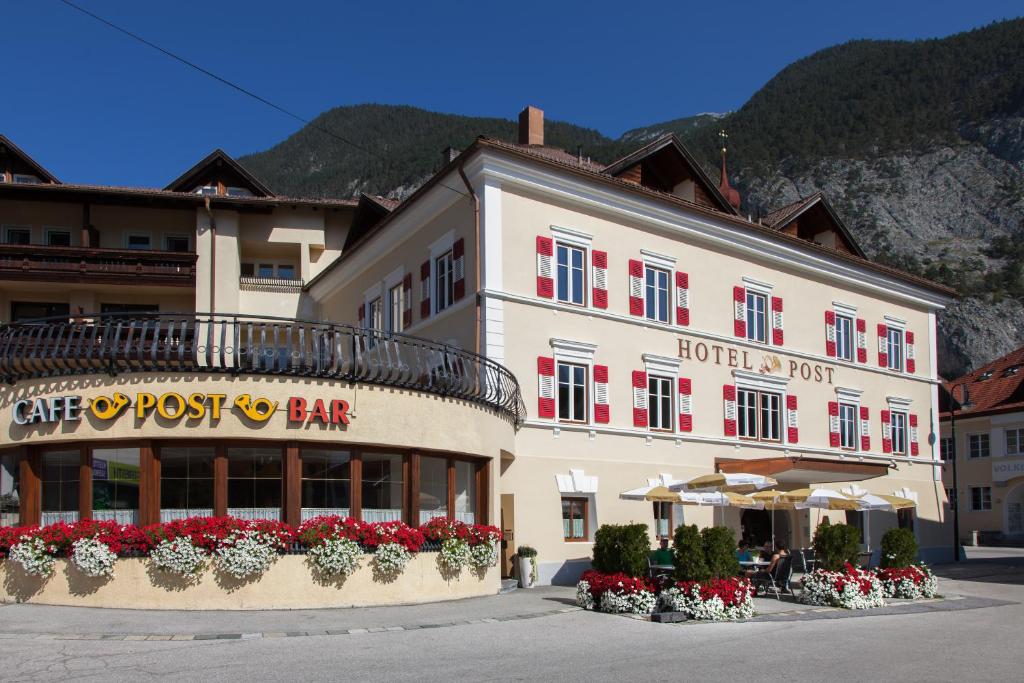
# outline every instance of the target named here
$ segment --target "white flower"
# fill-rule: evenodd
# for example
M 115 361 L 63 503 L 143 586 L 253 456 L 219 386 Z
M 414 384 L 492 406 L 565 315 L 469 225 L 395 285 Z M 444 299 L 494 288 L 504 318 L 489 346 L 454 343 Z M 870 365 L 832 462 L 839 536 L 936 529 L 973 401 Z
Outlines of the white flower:
M 323 544 L 312 547 L 309 551 L 308 556 L 315 567 L 325 574 L 347 576 L 356 571 L 361 561 L 362 551 L 356 542 L 346 538 L 339 539 L 327 539 Z
M 470 549 L 471 553 L 470 564 L 477 569 L 483 569 L 496 566 L 498 557 L 498 545 L 496 540 L 489 540 L 474 546 Z
M 884 595 L 882 583 L 874 572 L 856 569 L 851 572 L 833 572 L 825 570 L 816 570 L 806 575 L 803 580 L 803 591 L 799 599 L 806 604 L 839 607 L 850 609 L 868 609 L 885 605 Z M 862 583 L 866 584 L 867 592 L 862 587 Z M 841 583 L 842 589 L 836 586 Z
M 651 614 L 656 604 L 656 598 L 652 592 L 643 590 L 633 593 L 618 593 L 612 590 L 608 590 L 601 595 L 600 606 L 601 611 L 613 613 Z
M 590 592 L 590 587 L 589 582 L 582 580 L 578 582 L 577 588 L 576 601 L 577 605 L 584 609 L 588 610 L 593 609 L 595 603 L 592 595 Z
M 674 586 L 663 591 L 660 596 L 662 610 L 669 611 L 684 612 L 689 619 L 713 621 L 732 621 L 754 617 L 754 608 L 751 590 L 738 590 L 735 595 L 739 600 L 736 605 L 727 606 L 720 597 L 714 596 L 707 600 L 702 599 L 700 586 L 695 584 L 686 590 Z
M 53 573 L 54 560 L 53 553 L 54 549 L 47 546 L 42 539 L 36 537 L 22 536 L 19 542 L 11 547 L 8 555 L 9 559 L 19 563 L 27 574 L 35 576 L 48 577 Z
M 442 565 L 449 571 L 456 574 L 466 565 L 471 561 L 471 553 L 470 548 L 466 542 L 462 540 L 453 538 L 443 540 L 439 558 Z
M 113 577 L 117 557 L 107 545 L 95 538 L 84 538 L 73 542 L 71 560 L 82 572 L 91 577 Z
M 150 558 L 154 566 L 161 570 L 189 578 L 196 578 L 206 569 L 207 555 L 205 550 L 192 544 L 191 539 L 187 537 L 179 537 L 172 541 L 168 540 L 161 541 L 150 553 Z
M 215 552 L 216 556 L 215 561 L 218 569 L 239 579 L 246 579 L 264 573 L 278 557 L 275 538 L 270 535 L 253 530 L 236 532 L 225 538 Z
M 401 545 L 396 543 L 387 543 L 378 546 L 374 554 L 373 562 L 377 573 L 385 577 L 393 578 L 402 572 L 407 564 L 411 560 L 411 555 L 407 549 Z

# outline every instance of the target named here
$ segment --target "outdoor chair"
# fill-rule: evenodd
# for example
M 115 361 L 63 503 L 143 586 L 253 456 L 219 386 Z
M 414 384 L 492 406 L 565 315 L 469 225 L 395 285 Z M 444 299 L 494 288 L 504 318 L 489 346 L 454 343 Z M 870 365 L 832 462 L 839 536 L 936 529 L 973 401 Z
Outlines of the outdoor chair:
M 653 579 L 670 579 L 673 573 L 671 570 L 660 567 L 656 567 L 652 562 L 649 555 L 647 559 L 648 569 L 648 576 Z
M 793 558 L 791 554 L 781 558 L 773 571 L 756 574 L 752 579 L 756 594 L 774 592 L 776 599 L 780 599 L 781 593 L 792 593 L 790 586 L 793 570 Z

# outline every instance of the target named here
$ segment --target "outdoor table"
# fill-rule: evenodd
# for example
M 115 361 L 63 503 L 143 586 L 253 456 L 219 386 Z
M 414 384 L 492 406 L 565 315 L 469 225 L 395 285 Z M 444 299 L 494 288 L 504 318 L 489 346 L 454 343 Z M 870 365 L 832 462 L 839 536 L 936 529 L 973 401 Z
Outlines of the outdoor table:
M 675 568 L 674 565 L 668 564 L 652 564 L 650 567 L 652 571 L 674 571 Z
M 751 560 L 749 561 L 739 561 L 739 565 L 744 568 L 760 568 L 767 567 L 770 563 L 769 561 L 761 560 Z

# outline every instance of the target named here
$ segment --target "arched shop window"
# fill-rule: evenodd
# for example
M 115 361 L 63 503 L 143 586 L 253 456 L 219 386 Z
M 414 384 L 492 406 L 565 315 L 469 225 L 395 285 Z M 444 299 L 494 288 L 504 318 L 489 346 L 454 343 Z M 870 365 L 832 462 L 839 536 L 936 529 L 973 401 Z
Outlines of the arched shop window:
M 92 452 L 92 499 L 93 519 L 103 521 L 115 521 L 120 524 L 138 524 L 140 472 L 140 454 L 138 448 L 95 448 Z
M 423 523 L 435 517 L 448 517 L 448 460 L 444 458 L 423 456 L 420 461 L 419 523 Z
M 227 515 L 245 519 L 266 519 L 281 520 L 282 486 L 282 448 L 260 448 L 238 447 L 227 449 L 228 467 Z
M 160 520 L 164 522 L 196 516 L 212 516 L 214 512 L 214 467 L 215 447 L 161 447 L 160 452 Z
M 41 478 L 42 490 L 42 510 L 41 521 L 42 525 L 52 524 L 60 521 L 73 522 L 79 520 L 79 477 L 81 458 L 81 452 L 78 448 L 71 450 L 49 451 L 43 453 Z
M 403 516 L 402 500 L 404 483 L 403 470 L 403 456 L 398 454 L 387 454 L 364 452 L 362 456 L 362 482 L 361 489 L 363 521 L 372 522 L 402 520 Z
M 333 450 L 310 448 L 303 448 L 301 452 L 302 470 L 301 519 L 305 520 L 324 515 L 349 516 L 351 503 L 351 452 L 344 450 Z

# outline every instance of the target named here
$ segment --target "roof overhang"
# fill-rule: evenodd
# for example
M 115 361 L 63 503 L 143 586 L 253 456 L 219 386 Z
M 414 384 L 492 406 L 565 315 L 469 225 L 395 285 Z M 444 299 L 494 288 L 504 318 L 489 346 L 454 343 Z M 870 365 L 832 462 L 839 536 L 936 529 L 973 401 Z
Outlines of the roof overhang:
M 743 472 L 773 477 L 780 484 L 799 484 L 803 485 L 866 480 L 887 475 L 890 466 L 883 463 L 871 463 L 800 457 L 778 457 L 757 459 L 738 459 L 720 458 L 716 459 L 717 471 L 725 473 Z

